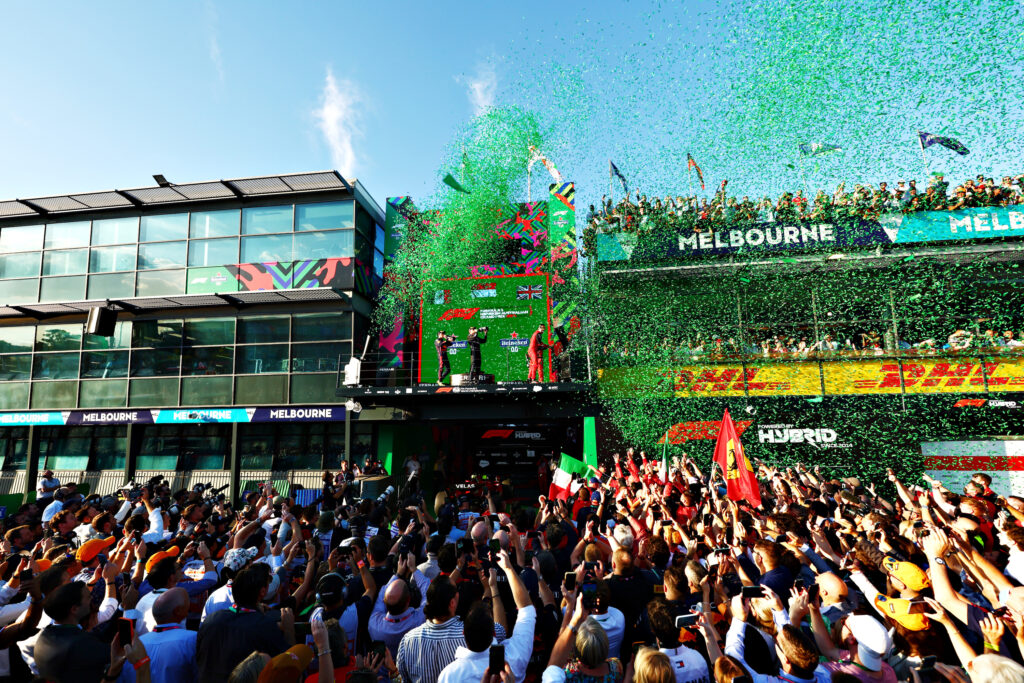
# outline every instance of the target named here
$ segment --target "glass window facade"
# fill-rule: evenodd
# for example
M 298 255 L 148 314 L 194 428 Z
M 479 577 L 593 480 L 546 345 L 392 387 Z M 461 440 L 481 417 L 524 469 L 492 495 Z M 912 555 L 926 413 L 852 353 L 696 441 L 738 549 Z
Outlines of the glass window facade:
M 135 290 L 134 284 L 135 278 L 135 272 L 126 272 L 124 273 L 114 273 L 99 275 L 93 275 L 89 276 L 87 295 L 89 299 L 111 299 L 129 297 Z
M 97 273 L 125 271 L 135 271 L 137 252 L 137 245 L 122 245 L 105 247 L 93 248 L 90 255 L 90 272 Z
M 185 213 L 147 216 L 142 216 L 139 234 L 139 242 L 153 242 L 177 240 L 183 239 L 188 235 L 189 225 L 189 216 Z
M 288 262 L 292 260 L 292 237 L 289 233 L 281 235 L 270 235 L 247 237 L 243 237 L 241 241 L 240 262 L 245 263 L 259 263 Z
M 0 228 L 0 254 L 27 251 L 37 251 L 42 249 L 44 240 L 44 225 L 33 225 L 31 226 L 20 226 Z
M 357 257 L 367 264 L 372 263 L 377 276 L 383 273 L 382 232 L 368 213 L 351 200 L 178 213 L 70 221 L 36 225 L 0 227 L 0 291 L 5 295 L 0 303 L 18 304 L 106 297 L 161 296 L 186 293 L 186 268 L 219 268 L 240 263 L 289 263 L 297 260 Z M 115 278 L 92 280 L 82 276 L 135 271 L 140 273 L 125 292 L 114 286 Z M 198 283 L 193 293 L 208 293 L 210 285 Z M 226 282 L 223 272 L 208 276 Z M 127 280 L 115 280 L 120 286 Z
M 336 403 L 334 388 L 339 356 L 351 355 L 354 312 L 248 314 L 246 308 L 231 317 L 146 320 L 144 310 L 122 315 L 111 338 L 84 334 L 84 323 L 32 324 L 15 327 L 0 326 L 0 410 L 62 410 L 78 408 L 249 405 L 284 403 Z M 282 262 L 284 273 L 292 260 L 350 258 L 364 242 L 372 245 L 373 236 L 356 238 L 357 223 L 367 221 L 353 200 L 345 200 L 148 215 L 130 215 L 92 220 L 72 220 L 30 225 L 0 226 L 0 304 L 46 303 L 183 295 L 194 273 L 227 284 L 215 291 L 237 291 L 228 264 Z M 197 294 L 209 292 L 210 283 L 194 289 Z
M 175 270 L 163 270 L 145 271 L 137 273 L 136 282 L 136 295 L 141 297 L 158 296 L 163 296 L 175 294 L 183 294 L 185 290 L 186 272 L 183 268 Z
M 187 243 L 183 241 L 167 242 L 140 245 L 138 255 L 138 270 L 145 270 L 175 268 L 181 268 L 186 266 Z
M 39 302 L 70 301 L 85 299 L 87 279 L 84 275 L 80 276 L 43 278 L 40 283 Z
M 289 205 L 274 207 L 254 207 L 242 209 L 242 235 L 249 235 L 292 232 L 293 207 Z
M 334 394 L 339 358 L 343 364 L 352 355 L 353 313 L 324 312 L 286 315 L 118 321 L 111 337 L 85 334 L 82 323 L 49 324 L 0 328 L 0 405 L 17 408 L 50 409 L 195 405 L 253 405 L 281 403 L 338 403 Z M 119 277 L 125 273 L 91 277 Z
M 51 224 L 46 226 L 44 245 L 44 249 L 62 249 L 80 247 L 88 247 L 90 243 L 91 223 L 87 221 Z
M 92 246 L 107 245 L 133 243 L 138 241 L 139 231 L 139 216 L 123 218 L 105 219 L 93 221 L 92 238 Z
M 302 234 L 295 234 L 293 240 L 293 249 L 294 259 L 316 259 L 342 257 L 352 257 L 354 253 L 354 231 L 315 232 Z
M 74 249 L 72 250 L 57 250 L 45 252 L 42 268 L 42 275 L 47 276 L 84 274 L 88 271 L 89 257 L 89 249 Z
M 19 278 L 38 277 L 40 270 L 40 261 L 42 252 L 36 251 L 25 252 L 5 254 L 0 254 L 0 278 Z
M 226 239 L 207 239 L 193 240 L 189 243 L 188 258 L 188 266 L 195 267 L 214 266 L 239 263 L 239 241 L 236 237 Z
M 354 202 L 349 201 L 331 202 L 312 204 L 297 205 L 295 216 L 295 231 L 314 231 L 344 229 L 350 229 L 354 227 Z
M 195 212 L 191 213 L 190 220 L 189 237 L 194 238 L 205 238 L 235 236 L 239 235 L 240 223 L 240 210 L 222 210 L 218 211 Z

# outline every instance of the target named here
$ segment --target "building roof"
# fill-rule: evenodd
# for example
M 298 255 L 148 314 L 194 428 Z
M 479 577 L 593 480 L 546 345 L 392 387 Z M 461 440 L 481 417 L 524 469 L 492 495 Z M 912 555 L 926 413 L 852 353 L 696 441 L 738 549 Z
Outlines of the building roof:
M 236 198 L 240 199 L 343 190 L 351 193 L 358 180 L 351 183 L 335 170 L 322 171 L 177 184 L 171 183 L 125 190 L 108 190 L 23 199 L 0 200 L 0 219 L 15 218 L 43 217 L 81 212 L 125 208 L 148 208 L 189 202 Z

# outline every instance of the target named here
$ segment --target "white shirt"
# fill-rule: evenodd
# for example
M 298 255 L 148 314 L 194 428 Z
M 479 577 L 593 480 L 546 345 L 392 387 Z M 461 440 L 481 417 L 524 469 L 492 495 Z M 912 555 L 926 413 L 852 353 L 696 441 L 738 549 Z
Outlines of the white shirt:
M 536 619 L 536 608 L 531 605 L 518 610 L 516 624 L 511 637 L 499 643 L 495 638 L 492 644 L 503 644 L 505 649 L 505 660 L 512 672 L 517 683 L 522 683 L 525 678 L 526 669 L 532 652 Z M 482 652 L 474 652 L 460 645 L 456 651 L 455 660 L 441 671 L 437 683 L 479 683 L 489 664 L 489 649 Z
M 46 506 L 42 514 L 41 520 L 45 524 L 52 520 L 53 517 L 63 510 L 63 502 L 50 498 L 51 502 Z
M 201 621 L 205 621 L 206 618 L 215 612 L 230 608 L 233 603 L 233 599 L 231 587 L 231 581 L 212 592 L 209 596 L 205 604 L 201 617 Z
M 55 477 L 50 478 L 39 478 L 37 486 L 37 501 L 40 501 L 52 498 L 55 487 L 60 487 L 60 481 Z M 44 486 L 52 488 L 48 491 L 44 490 Z
M 676 683 L 707 683 L 710 679 L 707 663 L 699 653 L 683 644 L 673 649 L 660 648 L 660 652 L 666 654 L 670 660 L 675 677 Z
M 139 599 L 134 610 L 127 611 L 125 615 L 136 619 L 135 629 L 137 634 L 142 634 L 149 633 L 157 625 L 152 613 L 152 608 L 157 598 L 168 590 L 166 587 L 159 589 L 154 589 Z
M 145 634 L 139 637 L 146 649 L 147 655 L 150 659 L 150 678 L 153 683 L 191 683 L 199 679 L 196 656 L 197 632 L 188 630 L 177 624 L 162 624 L 158 627 L 169 629 Z M 136 683 L 135 669 L 130 664 L 123 667 L 118 683 Z
M 404 634 L 426 622 L 423 610 L 425 599 L 421 600 L 420 608 L 409 607 L 399 615 L 393 615 L 388 612 L 383 597 L 389 585 L 400 579 L 395 574 L 382 590 L 378 591 L 378 595 L 369 619 L 368 629 L 371 639 L 384 641 L 393 658 L 397 656 L 399 644 Z M 413 573 L 412 578 L 424 598 L 429 585 L 429 580 L 418 570 Z
M 1024 551 L 1020 551 L 1012 549 L 1009 554 L 1009 559 L 1004 573 L 1018 581 L 1018 583 L 1024 584 Z
M 542 674 L 542 683 L 564 683 L 566 679 L 565 669 L 553 665 L 545 668 Z
M 440 574 L 440 569 L 438 564 L 437 555 L 428 553 L 427 557 L 427 561 L 418 565 L 417 570 L 425 576 L 430 582 Z
M 599 623 L 605 631 L 609 641 L 609 658 L 619 658 L 621 644 L 624 637 L 625 621 L 624 615 L 621 611 L 614 607 L 609 607 L 606 614 L 600 615 L 595 614 L 590 617 Z

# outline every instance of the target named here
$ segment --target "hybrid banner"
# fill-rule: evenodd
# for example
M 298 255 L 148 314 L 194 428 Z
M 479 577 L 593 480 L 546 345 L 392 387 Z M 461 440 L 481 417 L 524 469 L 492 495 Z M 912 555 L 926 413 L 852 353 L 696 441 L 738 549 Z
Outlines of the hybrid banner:
M 760 223 L 700 233 L 678 234 L 670 230 L 653 230 L 642 233 L 597 233 L 596 238 L 599 260 L 604 261 L 697 259 L 707 256 L 717 256 L 741 253 L 794 252 L 855 246 L 867 246 L 981 239 L 1013 235 L 1024 235 L 1024 205 L 1009 207 L 983 207 L 950 212 L 937 211 L 885 215 L 874 221 L 853 217 L 826 223 L 803 223 L 792 225 L 777 223 Z
M 277 406 L 273 407 L 234 408 L 189 408 L 141 410 L 135 409 L 89 410 L 33 412 L 0 412 L 0 426 L 75 426 L 84 425 L 235 423 L 340 421 L 346 419 L 344 406 Z

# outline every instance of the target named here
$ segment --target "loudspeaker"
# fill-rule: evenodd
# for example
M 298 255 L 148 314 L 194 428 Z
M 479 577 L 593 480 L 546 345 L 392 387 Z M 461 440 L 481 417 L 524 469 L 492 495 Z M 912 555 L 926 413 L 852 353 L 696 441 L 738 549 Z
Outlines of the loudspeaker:
M 89 309 L 86 325 L 86 332 L 97 336 L 110 337 L 114 335 L 115 327 L 117 320 L 118 313 L 115 309 L 104 307 L 93 307 Z

